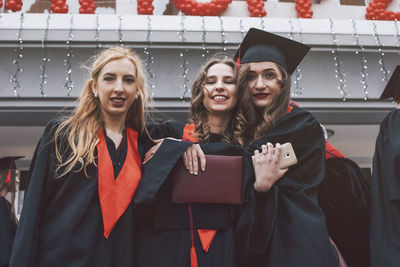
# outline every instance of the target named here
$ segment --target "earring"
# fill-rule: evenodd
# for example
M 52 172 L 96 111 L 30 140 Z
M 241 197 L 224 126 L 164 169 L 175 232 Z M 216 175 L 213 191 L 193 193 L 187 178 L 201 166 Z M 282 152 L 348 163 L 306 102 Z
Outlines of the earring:
M 98 98 L 98 92 L 96 92 L 98 91 L 94 92 L 94 97 L 97 98 Z
M 139 93 L 138 93 L 135 98 L 136 99 L 138 99 L 139 95 Z

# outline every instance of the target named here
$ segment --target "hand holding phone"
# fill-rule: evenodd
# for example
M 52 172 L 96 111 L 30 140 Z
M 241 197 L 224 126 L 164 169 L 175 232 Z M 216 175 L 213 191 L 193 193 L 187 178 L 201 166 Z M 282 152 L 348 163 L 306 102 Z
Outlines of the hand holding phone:
M 268 142 L 266 145 L 262 145 L 261 152 L 259 150 L 255 150 L 252 158 L 255 176 L 254 190 L 261 192 L 265 192 L 269 190 L 277 180 L 278 180 L 288 171 L 288 167 L 296 163 L 297 159 L 295 158 L 293 149 L 289 142 L 283 145 L 277 144 L 275 148 L 272 143 Z

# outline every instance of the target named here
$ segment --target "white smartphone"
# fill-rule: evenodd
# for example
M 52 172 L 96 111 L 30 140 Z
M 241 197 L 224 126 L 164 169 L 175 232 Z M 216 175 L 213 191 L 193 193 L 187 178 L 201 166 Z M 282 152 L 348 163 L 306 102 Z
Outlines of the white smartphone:
M 282 150 L 279 164 L 280 168 L 281 169 L 285 169 L 293 165 L 297 164 L 298 161 L 292 146 L 291 143 L 287 142 L 289 143 L 284 143 L 282 146 Z

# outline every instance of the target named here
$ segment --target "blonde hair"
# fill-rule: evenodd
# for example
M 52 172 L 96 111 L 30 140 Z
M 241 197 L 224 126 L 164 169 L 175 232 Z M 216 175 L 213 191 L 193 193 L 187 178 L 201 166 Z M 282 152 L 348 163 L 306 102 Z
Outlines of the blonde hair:
M 237 77 L 238 73 L 235 62 L 231 59 L 219 56 L 214 56 L 203 65 L 192 86 L 192 92 L 190 112 L 190 120 L 195 126 L 195 133 L 200 142 L 208 142 L 211 135 L 209 121 L 210 110 L 204 104 L 205 91 L 204 88 L 208 70 L 215 64 L 225 64 L 232 68 L 235 79 L 236 85 L 238 80 Z M 233 112 L 233 114 L 227 127 L 222 134 L 224 142 L 232 144 L 243 145 L 247 145 L 249 138 L 246 116 L 247 110 L 251 107 L 250 94 L 243 88 L 238 87 L 237 102 Z
M 290 74 L 283 68 L 278 64 L 276 64 L 278 68 L 282 75 L 282 80 L 277 81 L 281 88 L 280 92 L 277 94 L 271 104 L 266 107 L 261 112 L 256 110 L 255 113 L 255 120 L 252 120 L 250 124 L 252 125 L 252 129 L 253 135 L 252 142 L 260 138 L 266 134 L 273 126 L 278 120 L 286 114 L 289 104 L 290 97 L 291 79 Z M 248 76 L 250 69 L 250 63 L 246 63 L 241 66 L 239 73 L 239 87 L 244 87 L 247 91 L 251 91 L 248 87 Z
M 95 57 L 91 69 L 91 76 L 84 87 L 78 100 L 78 104 L 72 115 L 66 118 L 56 129 L 54 138 L 56 157 L 59 163 L 57 171 L 62 169 L 60 177 L 72 171 L 75 166 L 80 164 L 80 168 L 77 171 L 84 169 L 85 175 L 88 176 L 86 170 L 88 165 L 95 164 L 95 149 L 98 142 L 99 142 L 98 133 L 103 124 L 103 119 L 101 114 L 100 103 L 99 99 L 95 97 L 92 88 L 104 66 L 109 62 L 126 58 L 132 62 L 136 69 L 135 73 L 138 90 L 138 97 L 129 108 L 126 119 L 126 125 L 141 133 L 145 130 L 145 109 L 147 102 L 148 90 L 146 78 L 140 58 L 133 52 L 129 49 L 120 47 L 113 47 L 105 50 Z M 61 145 L 63 140 L 67 140 L 71 153 L 65 158 L 61 153 Z

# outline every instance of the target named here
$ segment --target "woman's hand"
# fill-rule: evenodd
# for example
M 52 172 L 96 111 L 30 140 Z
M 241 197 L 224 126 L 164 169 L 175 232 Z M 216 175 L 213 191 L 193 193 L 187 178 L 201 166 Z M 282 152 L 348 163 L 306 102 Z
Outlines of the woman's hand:
M 143 164 L 147 163 L 147 161 L 149 161 L 157 151 L 158 149 L 161 145 L 164 140 L 165 139 L 156 139 L 152 141 L 157 145 L 155 145 L 148 150 L 145 155 L 144 159 Z
M 204 171 L 206 166 L 206 162 L 204 153 L 201 148 L 199 144 L 193 144 L 189 146 L 189 147 L 185 152 L 183 156 L 183 161 L 186 168 L 189 172 L 191 174 L 197 175 L 198 173 L 199 166 L 198 162 L 200 159 L 200 166 L 202 171 Z
M 269 190 L 275 182 L 281 178 L 287 171 L 287 168 L 282 170 L 279 167 L 279 162 L 282 149 L 281 144 L 277 143 L 275 148 L 271 143 L 267 143 L 267 145 L 263 145 L 261 153 L 257 150 L 254 152 L 254 156 L 252 157 L 253 165 L 255 172 L 255 178 L 254 189 L 260 192 L 265 192 Z

